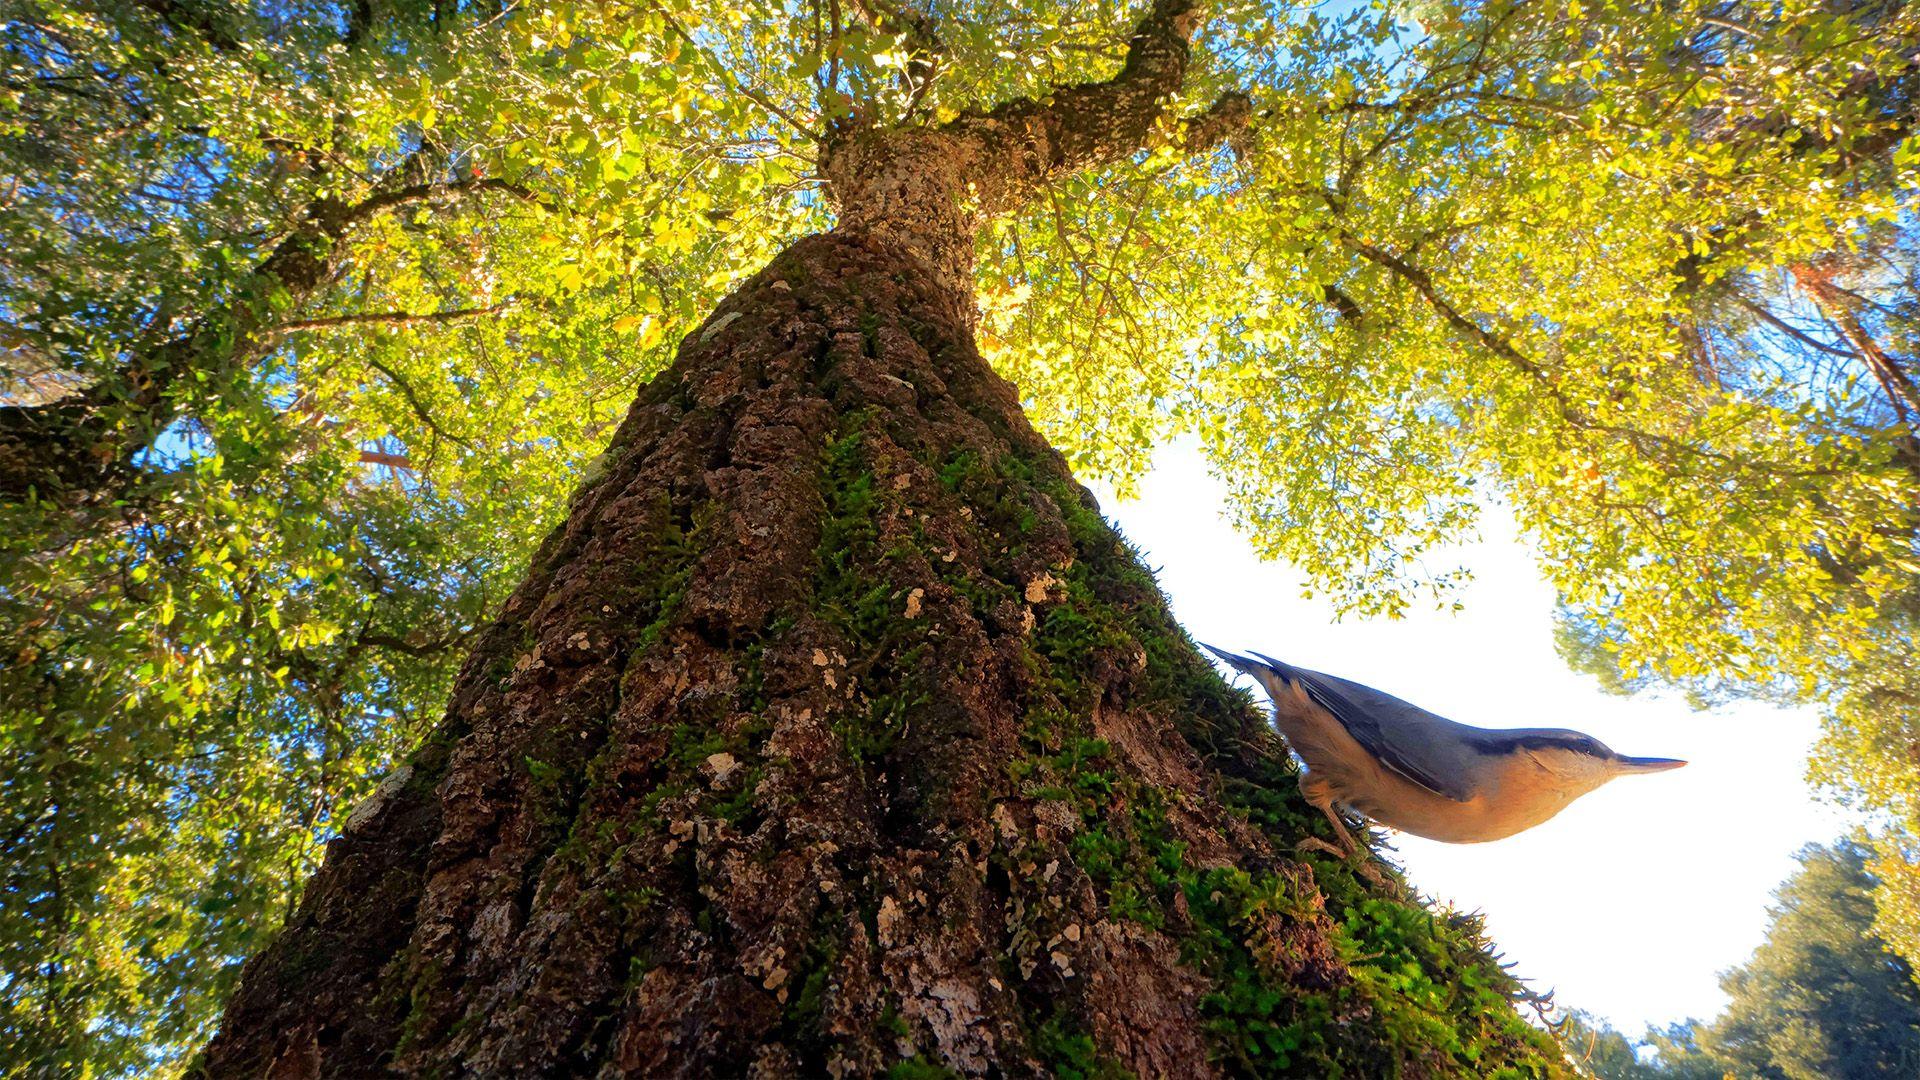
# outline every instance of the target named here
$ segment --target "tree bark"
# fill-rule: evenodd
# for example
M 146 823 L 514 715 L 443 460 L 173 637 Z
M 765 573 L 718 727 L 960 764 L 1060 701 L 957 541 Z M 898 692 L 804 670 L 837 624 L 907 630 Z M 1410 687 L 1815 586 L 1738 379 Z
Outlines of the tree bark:
M 197 1076 L 1085 1075 L 1200 1076 L 1281 1068 L 1312 1075 L 1464 1075 L 1548 1059 L 1501 994 L 1512 985 L 1479 947 L 1473 926 L 1364 891 L 1347 865 L 1290 859 L 1291 844 L 1321 827 L 1249 699 L 1227 689 L 1171 619 L 1150 576 L 1022 415 L 1014 389 L 990 371 L 971 343 L 971 300 L 907 247 L 868 233 L 838 233 L 801 241 L 727 300 L 640 398 L 519 588 L 466 664 L 442 728 L 344 826 L 283 936 L 249 963 Z M 1341 908 L 1398 911 L 1421 944 L 1384 959 L 1327 909 L 1330 895 Z M 1405 961 L 1443 987 L 1438 1009 L 1397 999 L 1356 965 Z M 1406 1022 L 1420 1008 L 1448 1037 Z

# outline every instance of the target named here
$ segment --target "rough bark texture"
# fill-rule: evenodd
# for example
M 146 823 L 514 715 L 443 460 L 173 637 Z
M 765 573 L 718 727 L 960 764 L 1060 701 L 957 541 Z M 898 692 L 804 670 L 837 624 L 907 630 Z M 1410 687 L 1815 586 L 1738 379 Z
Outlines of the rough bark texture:
M 1321 828 L 1247 697 L 1224 686 L 1172 621 L 1153 582 L 971 346 L 969 301 L 903 246 L 864 233 L 803 240 L 724 303 L 640 397 L 572 509 L 463 671 L 443 728 L 347 824 L 280 941 L 250 962 L 199 1074 L 229 1076 L 1210 1075 L 1255 1072 L 1372 1076 L 1544 1074 L 1550 1050 L 1518 1020 L 1472 922 L 1363 890 L 1345 864 L 1295 860 L 1290 845 Z
M 1015 99 L 929 127 L 889 128 L 855 124 L 835 132 L 822 148 L 821 171 L 829 183 L 841 227 L 881 236 L 913 251 L 952 289 L 970 288 L 975 233 L 984 222 L 1017 209 L 1045 185 L 1061 176 L 1117 161 L 1153 143 L 1157 127 L 1164 126 L 1189 69 L 1191 36 L 1201 19 L 1202 5 L 1192 0 L 1155 0 L 1136 26 L 1120 71 L 1102 81 L 1058 87 L 1043 99 Z M 1198 150 L 1234 136 L 1251 115 L 1248 98 L 1235 92 L 1189 120 L 1181 139 Z

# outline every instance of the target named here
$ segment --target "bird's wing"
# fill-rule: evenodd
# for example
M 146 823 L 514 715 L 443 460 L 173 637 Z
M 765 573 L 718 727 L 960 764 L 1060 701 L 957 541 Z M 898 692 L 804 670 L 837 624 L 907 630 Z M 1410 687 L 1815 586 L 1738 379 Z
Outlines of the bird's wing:
M 1471 729 L 1372 688 L 1340 678 L 1298 668 L 1255 652 L 1254 659 L 1206 647 L 1239 671 L 1258 675 L 1257 668 L 1265 668 L 1283 680 L 1300 682 L 1312 700 L 1333 715 L 1362 747 L 1393 771 L 1436 794 L 1455 801 L 1466 802 L 1476 794 L 1465 780 L 1470 771 L 1461 752 L 1472 752 L 1457 729 Z
M 1464 803 L 1475 795 L 1465 778 L 1470 774 L 1461 752 L 1472 752 L 1458 730 L 1465 727 L 1398 698 L 1359 683 L 1282 663 L 1255 653 L 1285 677 L 1300 681 L 1312 699 L 1340 721 L 1355 740 L 1393 771 L 1443 797 Z

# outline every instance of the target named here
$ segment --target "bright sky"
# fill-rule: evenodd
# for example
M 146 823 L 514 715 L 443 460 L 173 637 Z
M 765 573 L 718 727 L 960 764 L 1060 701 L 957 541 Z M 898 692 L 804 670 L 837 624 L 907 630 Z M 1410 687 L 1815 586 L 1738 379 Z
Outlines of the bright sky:
M 1104 511 L 1155 566 L 1177 616 L 1196 639 L 1234 650 L 1250 649 L 1377 687 L 1453 719 L 1486 727 L 1561 726 L 1588 732 L 1622 753 L 1685 758 L 1692 764 L 1672 773 L 1622 779 L 1587 796 L 1536 830 L 1492 844 L 1456 846 L 1396 835 L 1400 859 L 1421 891 L 1487 913 L 1492 937 L 1536 988 L 1555 988 L 1559 1004 L 1593 1011 L 1627 1034 L 1691 1016 L 1706 1020 L 1724 1005 L 1715 973 L 1744 960 L 1763 937 L 1771 889 L 1790 873 L 1799 846 L 1840 836 L 1849 821 L 1843 812 L 1815 800 L 1802 776 L 1817 729 L 1814 713 L 1750 705 L 1696 713 L 1677 697 L 1614 698 L 1566 668 L 1552 645 L 1553 595 L 1509 521 L 1489 511 L 1482 541 L 1461 555 L 1474 574 L 1460 614 L 1417 610 L 1400 620 L 1336 620 L 1326 601 L 1302 599 L 1303 578 L 1286 564 L 1262 563 L 1217 513 L 1224 495 L 1194 447 L 1177 443 L 1161 452 L 1136 501 L 1120 501 L 1096 485 Z

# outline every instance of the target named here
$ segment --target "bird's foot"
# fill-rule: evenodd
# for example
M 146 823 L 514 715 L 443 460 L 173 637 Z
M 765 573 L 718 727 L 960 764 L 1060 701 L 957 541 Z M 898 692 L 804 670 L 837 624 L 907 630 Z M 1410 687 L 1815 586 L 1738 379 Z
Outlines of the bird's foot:
M 1296 852 L 1311 851 L 1329 855 L 1351 865 L 1356 872 L 1378 887 L 1385 889 L 1394 889 L 1394 882 L 1376 863 L 1372 853 L 1356 844 L 1348 849 L 1317 837 L 1302 838 L 1295 846 Z
M 1313 851 L 1330 855 L 1343 860 L 1353 858 L 1355 852 L 1317 837 L 1308 836 L 1295 844 L 1295 850 L 1300 852 Z

